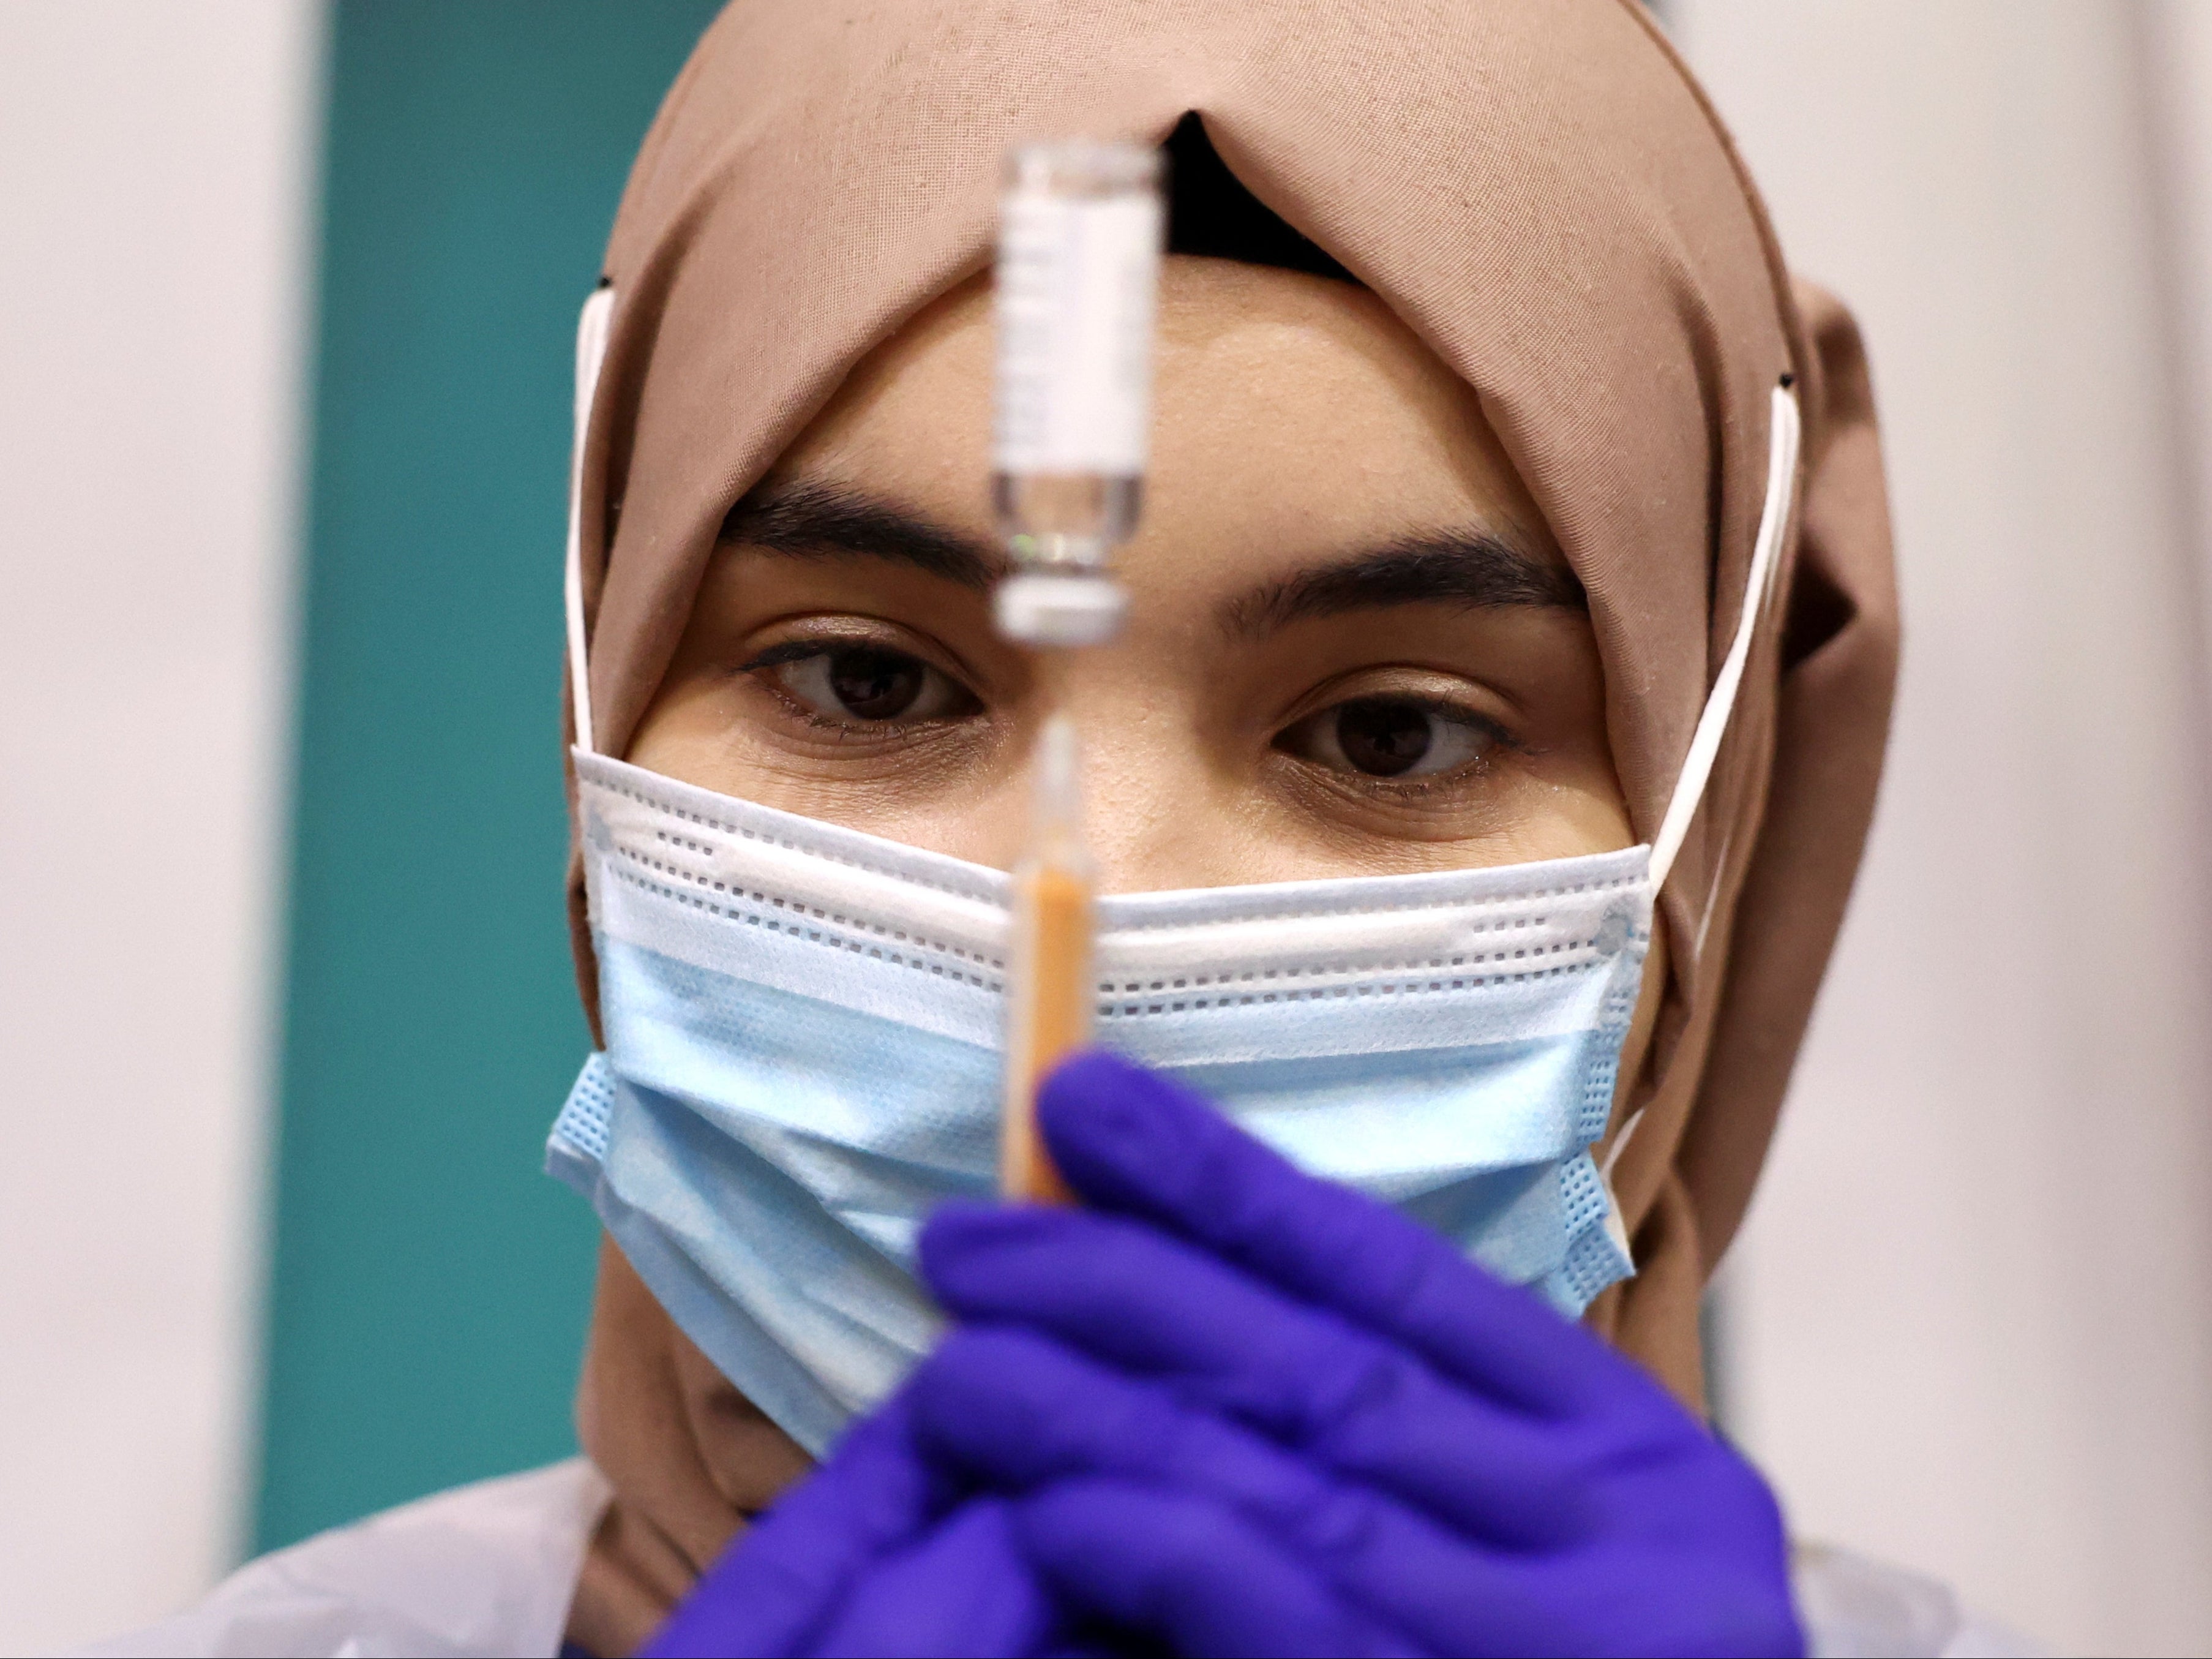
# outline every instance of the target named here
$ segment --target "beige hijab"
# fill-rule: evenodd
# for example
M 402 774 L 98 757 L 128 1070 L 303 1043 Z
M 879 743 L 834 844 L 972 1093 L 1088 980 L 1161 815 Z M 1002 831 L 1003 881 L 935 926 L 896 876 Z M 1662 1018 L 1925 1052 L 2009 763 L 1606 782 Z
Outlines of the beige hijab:
M 1793 375 L 1806 418 L 1796 523 L 1783 550 L 1783 601 L 1763 625 L 1710 791 L 1661 901 L 1674 973 L 1637 1104 L 1649 1108 L 1615 1175 L 1640 1271 L 1593 1306 L 1589 1323 L 1694 1404 L 1703 1398 L 1696 1320 L 1701 1284 L 1743 1215 L 1859 857 L 1884 746 L 1898 637 L 1885 493 L 1865 364 L 1853 322 L 1832 299 L 1788 277 L 1756 192 L 1705 98 L 1636 0 L 738 0 L 710 28 L 666 100 L 634 168 L 607 255 L 613 330 L 585 456 L 582 557 L 599 747 L 622 753 L 673 652 L 721 520 L 872 345 L 988 257 L 1001 154 L 1012 138 L 1064 131 L 1161 138 L 1191 110 L 1243 184 L 1375 291 L 1470 385 L 1584 586 L 1606 669 L 1612 751 L 1638 832 L 1655 830 L 1739 611 L 1764 491 L 1771 388 Z M 629 1651 L 706 1562 L 804 1461 L 690 1345 L 612 1248 L 606 1248 L 578 1412 L 583 1444 L 617 1493 L 580 1587 L 571 1633 L 596 1652 Z M 578 885 L 571 887 L 586 1004 L 596 979 Z

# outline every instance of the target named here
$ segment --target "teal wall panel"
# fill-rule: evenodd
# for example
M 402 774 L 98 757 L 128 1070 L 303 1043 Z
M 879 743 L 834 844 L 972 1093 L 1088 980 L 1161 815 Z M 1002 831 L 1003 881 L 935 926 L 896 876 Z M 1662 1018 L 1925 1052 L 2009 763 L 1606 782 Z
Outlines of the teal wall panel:
M 564 1455 L 596 1230 L 584 1205 L 538 1173 L 543 1137 L 588 1043 L 570 977 L 561 891 L 565 847 L 559 764 L 560 566 L 574 314 L 592 284 L 627 167 L 659 98 L 715 6 L 701 0 L 340 0 L 332 16 L 286 1003 L 257 1545 L 263 1549 L 441 1486 Z

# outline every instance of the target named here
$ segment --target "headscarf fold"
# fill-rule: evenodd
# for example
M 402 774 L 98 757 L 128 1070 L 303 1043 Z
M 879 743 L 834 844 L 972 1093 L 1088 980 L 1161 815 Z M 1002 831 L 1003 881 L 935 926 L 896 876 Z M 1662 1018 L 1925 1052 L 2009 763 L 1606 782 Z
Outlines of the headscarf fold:
M 1071 132 L 1158 141 L 1194 111 L 1227 166 L 1261 202 L 1339 260 L 1468 384 L 1583 586 L 1605 668 L 1610 748 L 1638 833 L 1655 832 L 1740 609 L 1765 487 L 1771 391 L 1790 376 L 1806 418 L 1796 524 L 1709 790 L 1660 903 L 1673 965 L 1650 1056 L 1631 1105 L 1647 1108 L 1614 1175 L 1639 1272 L 1594 1303 L 1589 1321 L 1695 1406 L 1703 1400 L 1696 1318 L 1704 1279 L 1742 1218 L 1860 857 L 1885 741 L 1899 637 L 1886 500 L 1863 346 L 1842 306 L 1788 275 L 1756 192 L 1703 93 L 1636 0 L 738 0 L 710 27 L 660 110 L 632 173 L 605 261 L 615 296 L 609 347 L 583 457 L 582 570 L 599 747 L 622 753 L 672 656 L 723 518 L 867 353 L 922 306 L 988 262 L 1003 152 L 1018 138 Z M 617 1494 L 580 1593 L 572 1633 L 599 1652 L 626 1650 L 797 1462 L 702 1360 L 609 1247 L 579 1406 L 582 1442 Z M 594 1016 L 595 973 L 579 880 L 570 881 L 580 982 Z

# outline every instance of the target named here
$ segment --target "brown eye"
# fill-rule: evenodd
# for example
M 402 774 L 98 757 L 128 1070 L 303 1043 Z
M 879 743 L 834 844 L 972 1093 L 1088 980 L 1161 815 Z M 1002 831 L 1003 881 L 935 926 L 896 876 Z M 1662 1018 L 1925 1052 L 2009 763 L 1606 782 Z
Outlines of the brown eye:
M 926 686 L 926 666 L 910 657 L 872 649 L 834 652 L 826 657 L 827 686 L 845 711 L 857 717 L 872 720 L 892 719 L 908 711 Z
M 1332 770 L 1382 778 L 1424 777 L 1456 771 L 1482 759 L 1498 740 L 1495 729 L 1486 721 L 1403 698 L 1366 698 L 1350 700 L 1318 712 L 1285 731 L 1276 741 L 1279 748 Z
M 1404 703 L 1364 701 L 1341 705 L 1336 711 L 1335 735 L 1338 748 L 1353 769 L 1375 776 L 1396 776 L 1409 771 L 1426 755 L 1434 744 L 1433 718 L 1425 711 Z
M 822 646 L 761 666 L 782 692 L 819 718 L 863 723 L 917 722 L 967 713 L 975 706 L 972 695 L 945 673 L 908 654 L 875 646 Z

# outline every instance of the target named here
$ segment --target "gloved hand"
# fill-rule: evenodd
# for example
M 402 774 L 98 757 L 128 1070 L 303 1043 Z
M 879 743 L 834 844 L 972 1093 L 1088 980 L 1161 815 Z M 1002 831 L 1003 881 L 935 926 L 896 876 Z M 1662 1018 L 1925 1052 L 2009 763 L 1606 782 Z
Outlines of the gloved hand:
M 1168 1645 L 1196 1653 L 1800 1652 L 1778 1516 L 1761 1481 L 1633 1366 L 1526 1295 L 1490 1279 L 1433 1234 L 1346 1190 L 1302 1176 L 1193 1097 L 1125 1063 L 1095 1055 L 1070 1063 L 1048 1083 L 1040 1105 L 1048 1145 L 1091 1211 L 949 1209 L 924 1234 L 923 1269 L 947 1309 L 966 1320 L 898 1394 L 716 1564 L 649 1647 L 649 1653 L 1047 1653 Z
M 857 1424 L 819 1468 L 785 1496 L 713 1564 L 642 1651 L 652 1659 L 685 1659 L 690 1656 L 847 1655 L 1018 1656 L 1063 1650 L 1069 1643 L 1051 1601 L 1011 1542 L 1006 1500 L 964 1494 L 915 1453 L 904 1399 L 896 1396 L 874 1415 Z
M 954 1489 L 963 1477 L 1000 1494 L 994 1548 L 1011 1540 L 1069 1607 L 1188 1653 L 1802 1653 L 1778 1510 L 1759 1476 L 1634 1365 L 1524 1292 L 1492 1279 L 1431 1232 L 1357 1193 L 1301 1174 L 1194 1096 L 1135 1066 L 1096 1053 L 1062 1066 L 1042 1092 L 1041 1120 L 1053 1156 L 1091 1209 L 948 1207 L 924 1231 L 925 1277 L 962 1326 L 917 1372 L 904 1394 L 913 1443 Z

